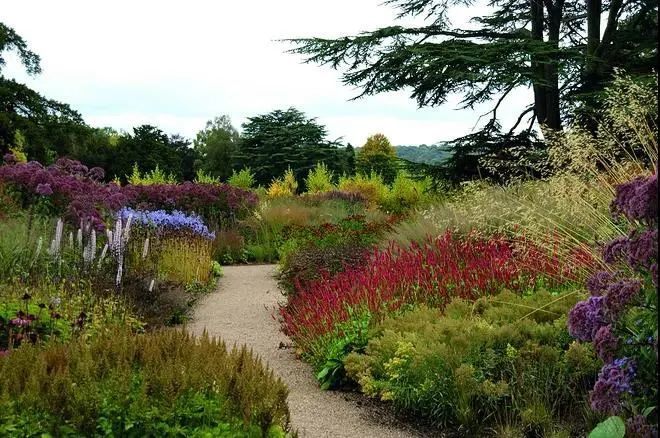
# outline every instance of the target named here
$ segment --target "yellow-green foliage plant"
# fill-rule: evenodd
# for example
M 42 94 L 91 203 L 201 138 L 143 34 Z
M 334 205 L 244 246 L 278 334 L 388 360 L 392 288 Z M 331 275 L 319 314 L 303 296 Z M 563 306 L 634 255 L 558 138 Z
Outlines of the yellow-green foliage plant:
M 352 193 L 357 193 L 363 196 L 369 203 L 371 207 L 376 207 L 383 204 L 389 193 L 389 189 L 383 181 L 382 177 L 374 172 L 373 172 L 367 176 L 362 174 L 357 174 L 353 176 L 342 176 L 339 181 L 338 188 L 341 191 Z
M 227 181 L 229 185 L 247 190 L 253 189 L 255 183 L 254 174 L 249 167 L 246 167 L 237 172 L 233 169 L 232 174 Z
M 173 184 L 177 183 L 176 177 L 171 174 L 167 174 L 160 169 L 158 165 L 150 172 L 146 172 L 142 175 L 136 162 L 132 169 L 132 174 L 127 176 L 128 183 L 134 185 L 142 185 L 165 184 Z
M 278 178 L 273 180 L 267 191 L 267 195 L 269 198 L 288 197 L 295 195 L 298 187 L 298 184 L 294 174 L 290 167 L 284 174 L 282 178 Z
M 212 241 L 204 238 L 177 236 L 171 236 L 161 240 L 160 248 L 157 248 L 158 256 L 158 270 L 167 280 L 182 284 L 199 283 L 204 284 L 208 283 L 211 277 L 212 252 Z
M 525 430 L 531 436 L 548 436 L 550 432 L 559 428 L 571 430 L 570 436 L 583 436 L 595 419 L 588 412 L 588 393 L 601 364 L 591 347 L 572 341 L 566 327 L 566 313 L 581 296 L 575 292 L 554 293 L 540 291 L 525 298 L 508 291 L 472 302 L 454 299 L 442 313 L 436 309 L 421 308 L 387 319 L 371 330 L 369 343 L 362 353 L 352 352 L 344 361 L 346 372 L 367 395 L 390 401 L 399 409 L 409 414 L 426 418 L 440 428 L 460 428 L 468 436 L 486 436 L 488 429 L 509 426 Z
M 135 335 L 123 328 L 108 327 L 102 335 L 88 343 L 80 337 L 68 344 L 49 344 L 46 348 L 26 345 L 0 358 L 0 436 L 22 436 L 29 431 L 29 436 L 213 436 L 251 437 L 255 436 L 284 437 L 289 428 L 289 413 L 286 403 L 287 387 L 245 347 L 228 350 L 223 342 L 204 335 L 197 339 L 183 331 L 171 330 Z
M 327 167 L 325 163 L 319 162 L 314 168 L 310 170 L 306 179 L 305 180 L 305 184 L 307 192 L 313 194 L 331 191 L 335 189 L 333 182 L 334 174 Z
M 212 176 L 201 169 L 197 169 L 195 177 L 194 182 L 200 184 L 220 184 L 220 180 L 216 177 Z
M 418 180 L 413 180 L 405 171 L 399 171 L 387 195 L 382 204 L 382 208 L 388 211 L 396 213 L 403 213 L 415 209 L 424 207 L 429 205 L 432 199 L 429 191 L 431 183 L 429 178 Z
M 143 272 L 151 272 L 159 279 L 181 285 L 185 285 L 194 283 L 207 284 L 211 278 L 211 268 L 213 257 L 213 240 L 190 233 L 171 233 L 159 234 L 143 231 L 133 230 L 133 236 L 129 243 L 130 249 L 130 262 L 135 270 Z

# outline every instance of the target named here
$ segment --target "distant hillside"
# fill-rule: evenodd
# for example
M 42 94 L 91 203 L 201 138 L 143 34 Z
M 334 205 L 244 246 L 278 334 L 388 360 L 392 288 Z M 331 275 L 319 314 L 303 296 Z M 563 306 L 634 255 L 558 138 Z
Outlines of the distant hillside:
M 404 145 L 394 147 L 399 158 L 405 159 L 416 163 L 437 164 L 450 157 L 450 152 L 437 145 L 427 145 L 409 146 Z
M 448 158 L 452 154 L 440 146 L 434 145 L 427 145 L 423 144 L 421 145 L 406 145 L 394 146 L 397 156 L 402 159 L 417 163 L 431 164 L 433 165 L 438 164 Z M 359 153 L 361 147 L 355 147 L 355 154 Z

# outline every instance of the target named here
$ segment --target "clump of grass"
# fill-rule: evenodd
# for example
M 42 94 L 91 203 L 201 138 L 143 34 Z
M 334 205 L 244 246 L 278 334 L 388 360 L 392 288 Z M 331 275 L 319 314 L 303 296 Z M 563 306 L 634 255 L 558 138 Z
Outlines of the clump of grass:
M 286 404 L 287 388 L 245 347 L 228 351 L 223 342 L 205 335 L 197 339 L 181 331 L 170 330 L 135 336 L 124 329 L 109 327 L 106 332 L 89 343 L 79 339 L 65 345 L 54 343 L 44 349 L 27 345 L 0 359 L 0 399 L 3 409 L 0 413 L 0 432 L 24 432 L 26 426 L 35 435 L 48 434 L 58 436 L 69 433 L 86 436 L 101 435 L 161 436 L 175 431 L 179 434 L 197 434 L 241 436 L 267 435 L 283 436 L 289 425 L 289 412 Z

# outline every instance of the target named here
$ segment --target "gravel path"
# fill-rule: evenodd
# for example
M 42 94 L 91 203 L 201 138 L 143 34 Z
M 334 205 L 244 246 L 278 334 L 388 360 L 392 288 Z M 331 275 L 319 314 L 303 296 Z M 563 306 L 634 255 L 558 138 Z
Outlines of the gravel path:
M 217 291 L 204 298 L 198 303 L 194 319 L 187 327 L 192 333 L 201 334 L 205 327 L 211 336 L 221 336 L 229 346 L 235 343 L 248 345 L 278 374 L 289 387 L 288 403 L 290 408 L 293 427 L 297 429 L 303 437 L 375 437 L 379 438 L 416 437 L 423 435 L 404 428 L 389 415 L 366 401 L 362 396 L 355 394 L 320 390 L 309 366 L 295 358 L 291 348 L 280 348 L 290 343 L 289 339 L 280 332 L 278 324 L 272 316 L 272 308 L 283 298 L 273 277 L 275 265 L 224 266 L 224 276 Z

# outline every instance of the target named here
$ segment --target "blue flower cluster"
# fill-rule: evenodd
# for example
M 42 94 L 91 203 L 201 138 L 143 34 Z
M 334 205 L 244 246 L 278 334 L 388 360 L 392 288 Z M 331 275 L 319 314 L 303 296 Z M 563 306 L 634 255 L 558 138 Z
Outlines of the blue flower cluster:
M 211 240 L 215 239 L 215 233 L 210 231 L 199 216 L 184 213 L 176 210 L 170 213 L 163 210 L 148 211 L 136 210 L 126 207 L 118 211 L 117 215 L 125 221 L 131 215 L 133 223 L 162 228 L 168 230 L 176 230 L 189 231 L 204 238 Z

